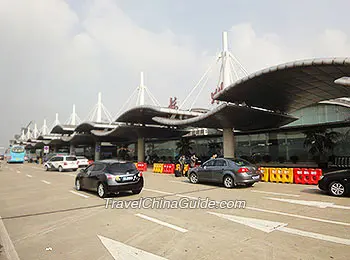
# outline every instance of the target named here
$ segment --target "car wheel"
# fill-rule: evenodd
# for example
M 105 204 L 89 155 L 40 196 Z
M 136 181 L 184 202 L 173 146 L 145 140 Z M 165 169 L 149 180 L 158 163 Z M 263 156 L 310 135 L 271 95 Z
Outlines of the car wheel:
M 234 181 L 232 177 L 228 175 L 227 174 L 224 178 L 223 183 L 226 188 L 230 188 L 234 187 Z
M 58 169 L 59 172 L 63 172 L 63 167 L 61 166 L 59 166 Z
M 142 189 L 138 189 L 140 190 L 132 190 L 133 195 L 134 194 L 138 194 L 141 193 Z
M 329 186 L 329 191 L 331 195 L 340 197 L 341 196 L 345 195 L 346 192 L 345 187 L 343 184 L 338 181 L 333 181 Z
M 101 198 L 105 198 L 107 195 L 106 189 L 104 185 L 101 183 L 98 185 L 97 192 L 98 196 Z
M 75 186 L 76 190 L 80 191 L 81 189 L 82 191 L 80 180 L 78 179 L 76 179 Z
M 46 164 L 44 168 L 45 168 L 45 171 L 49 171 L 49 168 Z
M 192 172 L 191 174 L 190 172 L 189 178 L 190 182 L 194 184 L 196 184 L 200 181 L 198 181 L 198 177 L 196 173 Z

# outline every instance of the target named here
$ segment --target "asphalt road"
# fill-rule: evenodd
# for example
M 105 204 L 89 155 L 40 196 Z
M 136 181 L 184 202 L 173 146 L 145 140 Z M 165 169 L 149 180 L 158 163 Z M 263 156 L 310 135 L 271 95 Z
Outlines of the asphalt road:
M 267 183 L 258 183 L 250 188 L 227 189 L 215 185 L 201 184 L 195 185 L 188 183 L 187 178 L 176 178 L 172 175 L 145 173 L 145 188 L 139 195 L 123 194 L 112 197 L 116 203 L 149 198 L 160 200 L 178 201 L 185 199 L 208 198 L 216 203 L 225 200 L 245 200 L 246 209 L 204 209 L 117 208 L 106 207 L 106 201 L 89 192 L 77 192 L 74 188 L 74 172 L 45 172 L 40 166 L 32 164 L 23 165 L 4 165 L 0 173 L 0 259 L 99 259 L 223 259 L 349 259 L 350 247 L 350 198 L 335 198 L 321 193 L 316 186 Z

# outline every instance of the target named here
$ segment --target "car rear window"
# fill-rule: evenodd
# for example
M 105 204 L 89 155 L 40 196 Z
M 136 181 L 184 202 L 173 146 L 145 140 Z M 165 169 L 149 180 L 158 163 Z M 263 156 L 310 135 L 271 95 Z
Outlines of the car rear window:
M 229 160 L 233 161 L 236 165 L 241 167 L 242 166 L 251 166 L 252 164 L 245 160 L 241 159 L 231 159 Z
M 132 163 L 114 163 L 108 166 L 108 172 L 114 175 L 119 175 L 124 174 L 127 172 L 133 173 L 133 172 L 137 171 L 136 166 Z
M 67 156 L 66 161 L 77 161 L 77 158 L 75 157 L 68 157 Z

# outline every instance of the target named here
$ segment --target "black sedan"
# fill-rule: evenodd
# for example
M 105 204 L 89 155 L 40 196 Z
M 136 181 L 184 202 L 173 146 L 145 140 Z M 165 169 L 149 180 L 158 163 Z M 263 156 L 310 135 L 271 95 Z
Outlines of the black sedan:
M 261 178 L 261 173 L 259 169 L 254 165 L 242 159 L 236 159 L 216 158 L 205 162 L 200 166 L 189 170 L 188 178 L 191 183 L 205 182 L 209 182 L 222 183 L 227 188 L 231 188 L 237 185 L 244 185 L 248 187 L 253 185 L 255 182 L 259 182 Z
M 344 170 L 340 170 L 331 172 L 326 174 L 322 176 L 318 183 L 318 186 L 321 190 L 329 192 L 331 195 L 336 196 L 344 196 L 350 192 L 350 169 L 346 169 Z
M 143 187 L 144 182 L 142 172 L 139 172 L 134 164 L 130 162 L 119 161 L 115 160 L 103 160 L 95 162 L 86 168 L 81 170 L 81 171 L 77 176 L 75 180 L 75 186 L 77 190 L 85 190 L 97 191 L 98 196 L 102 198 L 106 197 L 110 193 L 117 193 L 123 191 L 131 191 L 135 194 L 139 194 Z

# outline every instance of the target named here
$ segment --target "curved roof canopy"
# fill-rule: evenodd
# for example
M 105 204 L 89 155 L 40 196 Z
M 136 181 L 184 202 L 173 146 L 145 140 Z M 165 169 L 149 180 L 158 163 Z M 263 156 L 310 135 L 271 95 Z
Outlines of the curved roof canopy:
M 83 122 L 85 123 L 82 123 L 75 128 L 75 132 L 80 133 L 88 133 L 93 130 L 100 130 L 109 129 L 113 129 L 117 126 L 115 124 L 101 123 L 87 122 Z
M 252 130 L 283 126 L 284 125 L 297 120 L 297 118 L 287 115 L 277 114 L 277 113 L 265 110 L 251 108 L 246 106 L 242 106 L 233 104 L 223 103 L 216 108 L 205 114 L 192 118 L 184 120 L 172 119 L 157 117 L 153 118 L 153 120 L 161 124 L 176 126 L 187 126 L 211 128 L 234 128 L 238 130 Z
M 350 77 L 350 58 L 331 58 L 327 59 L 314 59 L 297 61 L 268 68 L 257 72 L 239 80 L 216 95 L 214 98 L 221 101 L 245 103 L 251 106 L 289 113 L 299 109 L 321 101 L 350 96 L 350 85 L 349 81 L 346 77 Z
M 75 130 L 76 126 L 72 125 L 57 125 L 51 130 L 51 134 L 72 134 Z
M 122 142 L 129 141 L 136 141 L 139 137 L 148 138 L 155 138 L 164 139 L 168 138 L 179 137 L 189 132 L 188 131 L 173 129 L 174 128 L 158 127 L 154 127 L 146 126 L 148 127 L 140 126 L 119 126 L 114 129 L 109 131 L 103 131 L 93 130 L 91 133 L 99 139 L 106 141 Z
M 197 116 L 202 114 L 201 112 L 197 112 L 191 111 L 181 110 L 166 108 L 159 107 L 146 105 L 141 105 L 143 106 L 138 106 L 131 109 L 125 112 L 119 116 L 116 120 L 116 122 L 123 122 L 141 124 L 147 124 L 151 125 L 155 123 L 152 118 L 155 117 L 168 117 L 173 116 L 183 118 L 188 118 Z

